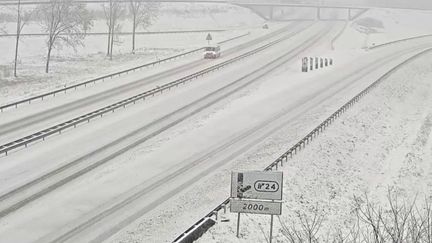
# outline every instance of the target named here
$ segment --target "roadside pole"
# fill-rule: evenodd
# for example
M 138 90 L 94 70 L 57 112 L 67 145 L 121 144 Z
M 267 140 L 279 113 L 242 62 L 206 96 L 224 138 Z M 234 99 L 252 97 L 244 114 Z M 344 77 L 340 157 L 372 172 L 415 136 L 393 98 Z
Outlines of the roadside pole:
M 273 227 L 273 217 L 275 216 L 271 215 L 270 230 L 270 234 L 269 243 L 272 243 Z
M 240 220 L 240 213 L 238 213 L 237 222 L 237 238 L 239 238 L 239 234 Z

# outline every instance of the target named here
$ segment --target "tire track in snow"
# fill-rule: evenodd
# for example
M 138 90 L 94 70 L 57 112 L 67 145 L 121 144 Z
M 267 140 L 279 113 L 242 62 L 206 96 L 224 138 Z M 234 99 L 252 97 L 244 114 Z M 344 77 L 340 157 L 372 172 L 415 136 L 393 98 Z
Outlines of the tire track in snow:
M 214 104 L 239 91 L 257 79 L 251 81 L 247 79 L 255 75 L 262 76 L 266 74 L 261 68 L 197 100 L 138 129 L 108 144 L 65 165 L 0 196 L 0 219 L 24 206 L 73 180 L 106 163 L 144 142 L 154 137 Z M 310 40 L 294 48 L 272 62 L 264 66 L 269 66 L 273 65 L 288 55 L 292 58 L 318 41 L 325 32 L 315 34 Z M 136 141 L 127 141 L 132 138 L 143 132 L 148 132 Z M 95 162 L 87 161 L 94 158 Z M 127 144 L 118 146 L 122 142 Z
M 212 149 L 203 155 L 184 166 L 176 169 L 167 175 L 160 179 L 132 194 L 116 203 L 105 208 L 85 219 L 77 225 L 66 229 L 58 235 L 59 231 L 53 236 L 47 236 L 39 240 L 42 242 L 57 242 L 74 241 L 73 237 L 80 234 L 91 227 L 100 222 L 106 218 L 118 212 L 135 201 L 192 169 L 197 166 L 199 166 L 209 158 L 216 156 L 230 148 L 236 144 L 261 130 L 286 115 L 288 110 L 293 108 L 292 107 L 281 112 L 255 127 L 247 131 Z M 206 169 L 180 185 L 176 184 L 176 188 L 167 193 L 162 197 L 158 198 L 138 212 L 123 220 L 112 228 L 96 238 L 91 242 L 99 242 L 109 237 L 138 217 L 147 212 L 181 191 L 189 185 L 223 165 L 230 161 L 235 157 L 247 150 L 252 146 L 280 128 L 285 125 L 285 123 L 270 131 L 264 131 L 264 135 L 262 135 L 257 139 L 244 145 L 228 157 L 211 165 L 211 167 Z M 259 73 L 257 77 L 253 77 L 250 73 L 247 78 L 253 78 L 251 80 L 225 95 L 220 99 L 202 108 L 206 108 L 227 97 L 235 93 L 256 81 L 278 67 L 282 65 L 291 59 L 285 56 L 288 54 L 293 57 L 316 43 L 325 36 L 327 29 L 313 37 L 313 39 L 306 42 L 301 47 L 296 49 L 294 54 L 291 50 L 271 63 L 266 65 L 266 68 L 270 66 L 270 70 L 263 70 L 263 68 L 253 73 Z M 299 104 L 304 102 L 314 96 L 310 96 L 302 100 Z
M 74 226 L 66 228 L 60 236 L 49 236 L 40 240 L 43 242 L 54 242 L 75 241 L 74 236 L 83 234 L 84 231 L 92 231 L 91 228 L 98 229 L 97 224 L 138 200 L 151 192 L 163 187 L 168 183 L 187 172 L 195 167 L 200 166 L 208 160 L 226 152 L 238 143 L 248 139 L 250 136 L 258 134 L 252 141 L 247 141 L 241 145 L 226 157 L 217 161 L 195 175 L 194 175 L 181 184 L 175 184 L 176 188 L 172 188 L 161 197 L 157 198 L 137 212 L 117 223 L 104 233 L 93 239 L 92 242 L 100 242 L 108 238 L 119 230 L 149 211 L 183 190 L 192 184 L 240 155 L 270 135 L 278 131 L 297 116 L 302 114 L 336 94 L 355 84 L 348 82 L 339 87 L 332 89 L 323 96 L 321 95 L 322 90 L 316 92 L 304 98 L 297 103 L 303 109 L 298 109 L 297 113 L 286 120 L 283 120 L 284 116 L 295 108 L 289 107 L 269 119 L 229 140 L 227 142 L 212 148 L 206 153 L 194 159 L 181 168 L 177 168 L 167 175 L 135 192 L 116 203 L 89 216 L 81 222 Z M 374 70 L 380 69 L 379 65 L 366 67 L 360 71 L 338 80 L 335 84 L 341 84 L 348 78 L 359 80 L 367 75 Z M 383 64 L 396 57 L 398 57 L 414 51 L 410 49 L 409 51 L 405 50 L 380 59 L 374 64 Z M 307 103 L 312 100 L 313 102 Z
M 198 65 L 211 63 L 213 61 L 205 60 L 197 60 L 163 72 L 158 73 L 142 79 L 128 83 L 119 87 L 115 87 L 91 96 L 86 97 L 55 107 L 49 109 L 39 113 L 34 114 L 0 125 L 0 137 L 5 136 L 32 125 L 44 122 L 64 114 L 73 112 L 96 103 L 104 101 L 130 91 L 138 90 L 141 86 L 155 83 L 161 79 L 168 78 L 177 74 L 197 67 Z M 290 38 L 298 31 L 301 29 L 306 29 L 311 26 L 305 22 L 298 23 L 292 23 L 284 27 L 266 35 L 231 48 L 223 52 L 224 55 L 230 55 L 237 52 L 280 35 L 284 34 L 281 38 Z M 286 31 L 294 29 L 285 35 Z M 5 144 L 11 141 L 3 141 Z M 13 137 L 7 139 L 9 140 L 13 139 Z

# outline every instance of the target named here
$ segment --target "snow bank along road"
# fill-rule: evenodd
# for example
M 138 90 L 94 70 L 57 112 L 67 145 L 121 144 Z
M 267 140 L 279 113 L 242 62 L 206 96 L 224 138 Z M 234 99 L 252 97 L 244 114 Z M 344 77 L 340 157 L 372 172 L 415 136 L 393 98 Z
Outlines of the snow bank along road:
M 331 23 L 318 23 L 299 34 L 238 63 L 184 87 L 176 89 L 167 95 L 159 96 L 139 106 L 131 106 L 127 110 L 110 115 L 110 119 L 100 119 L 42 143 L 35 144 L 28 149 L 19 151 L 1 159 L 8 162 L 0 165 L 0 174 L 3 182 L 1 190 L 5 196 L 0 203 L 6 212 L 0 220 L 0 235 L 8 241 L 32 241 L 39 239 L 43 242 L 60 241 L 103 240 L 137 218 L 145 214 L 203 176 L 211 173 L 282 127 L 299 115 L 338 93 L 361 87 L 368 81 L 364 77 L 376 74 L 426 46 L 421 43 L 389 49 L 384 49 L 370 54 L 351 69 L 340 72 L 345 76 L 335 76 L 294 95 L 294 100 L 281 100 L 283 96 L 278 96 L 263 108 L 256 110 L 249 108 L 229 116 L 229 122 L 221 118 L 228 126 L 221 126 L 222 123 L 203 124 L 189 132 L 187 124 L 196 117 L 227 101 L 244 89 L 263 80 L 266 74 L 285 64 L 319 41 L 325 41 L 337 33 L 337 28 L 330 28 Z M 18 193 L 5 194 L 16 188 Z M 371 63 L 383 65 L 371 67 Z M 129 152 L 139 147 L 140 151 Z M 73 146 L 73 151 L 67 151 Z

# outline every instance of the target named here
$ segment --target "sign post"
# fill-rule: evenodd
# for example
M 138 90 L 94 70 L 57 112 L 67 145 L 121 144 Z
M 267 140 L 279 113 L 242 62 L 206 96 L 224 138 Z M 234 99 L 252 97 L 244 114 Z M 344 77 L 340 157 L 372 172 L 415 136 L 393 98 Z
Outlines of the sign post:
M 208 40 L 208 45 L 210 45 L 210 41 L 212 40 L 212 37 L 210 33 L 209 32 L 206 38 L 207 42 Z
M 237 224 L 237 238 L 239 238 L 239 234 L 240 220 L 240 212 L 238 213 Z
M 241 213 L 246 213 L 271 215 L 270 230 L 270 242 L 272 242 L 273 228 L 273 215 L 281 215 L 282 211 L 282 196 L 283 176 L 283 172 L 273 172 L 251 171 L 247 172 L 232 172 L 231 179 L 231 196 L 230 205 L 231 212 L 238 214 L 237 219 L 237 236 L 239 239 L 240 219 Z
M 271 215 L 270 230 L 270 235 L 269 239 L 270 243 L 272 242 L 273 227 L 273 216 L 275 215 Z

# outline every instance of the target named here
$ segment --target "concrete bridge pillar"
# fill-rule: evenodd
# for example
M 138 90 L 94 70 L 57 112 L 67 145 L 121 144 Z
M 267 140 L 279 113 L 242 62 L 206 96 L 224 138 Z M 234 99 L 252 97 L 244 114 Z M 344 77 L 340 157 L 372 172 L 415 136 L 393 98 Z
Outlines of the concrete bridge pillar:
M 270 20 L 273 20 L 274 16 L 273 18 L 274 11 L 274 7 L 272 5 L 269 9 L 269 14 L 268 15 Z

